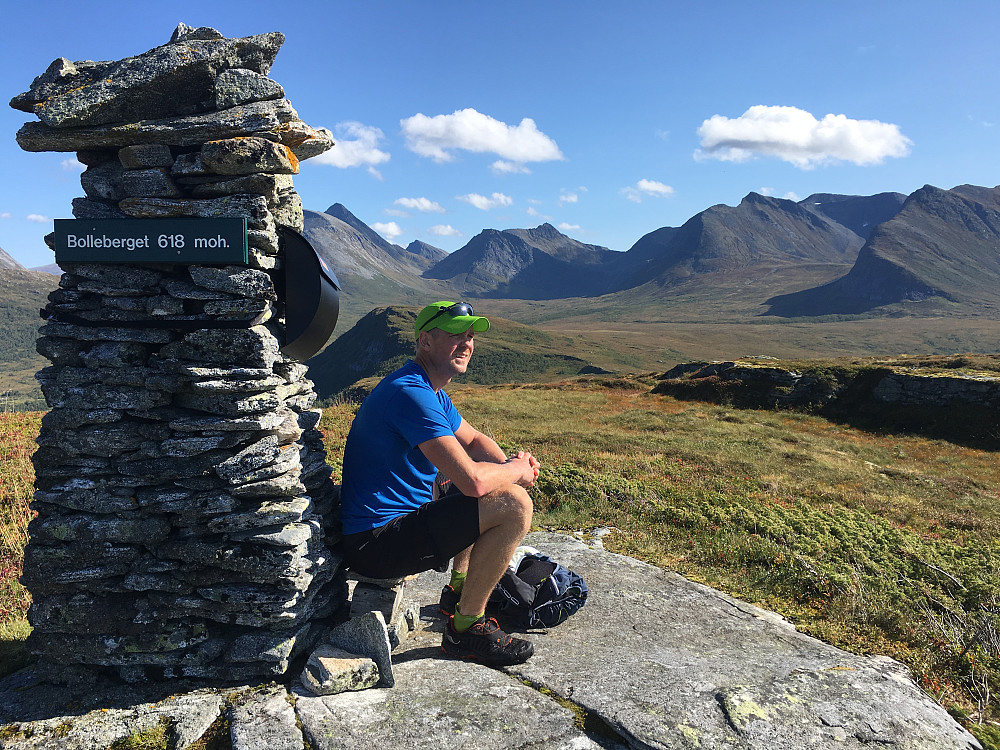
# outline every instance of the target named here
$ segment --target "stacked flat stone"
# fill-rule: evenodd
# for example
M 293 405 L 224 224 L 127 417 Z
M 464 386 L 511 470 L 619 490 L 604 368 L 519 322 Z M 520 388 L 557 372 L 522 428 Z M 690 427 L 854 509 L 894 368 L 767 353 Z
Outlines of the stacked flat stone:
M 17 135 L 26 151 L 77 151 L 85 196 L 72 201 L 76 218 L 236 217 L 248 219 L 250 265 L 67 264 L 58 289 L 50 295 L 37 349 L 52 362 L 38 376 L 50 410 L 43 419 L 35 457 L 36 491 L 22 578 L 32 595 L 30 646 L 55 676 L 66 663 L 108 669 L 129 680 L 193 677 L 243 680 L 284 674 L 295 657 L 313 646 L 327 618 L 346 608 L 347 584 L 329 529 L 336 528 L 336 497 L 317 424 L 321 415 L 306 366 L 281 354 L 285 320 L 273 273 L 281 269 L 280 226 L 302 229 L 302 204 L 291 183 L 299 161 L 333 146 L 329 131 L 303 124 L 268 73 L 284 36 L 275 33 L 238 39 L 180 24 L 169 43 L 139 56 L 114 62 L 58 60 L 10 105 L 37 114 L 41 121 L 26 124 Z

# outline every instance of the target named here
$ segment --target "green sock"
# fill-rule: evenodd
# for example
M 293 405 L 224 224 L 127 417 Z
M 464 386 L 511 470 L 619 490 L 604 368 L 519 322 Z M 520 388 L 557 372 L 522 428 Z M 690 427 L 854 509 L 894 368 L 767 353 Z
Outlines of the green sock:
M 452 569 L 450 585 L 456 593 L 461 593 L 467 576 L 467 572 L 459 572 Z
M 456 606 L 456 610 L 453 619 L 453 626 L 456 632 L 461 633 L 465 632 L 477 621 L 486 614 L 485 613 L 469 616 L 461 614 L 459 610 L 459 606 Z

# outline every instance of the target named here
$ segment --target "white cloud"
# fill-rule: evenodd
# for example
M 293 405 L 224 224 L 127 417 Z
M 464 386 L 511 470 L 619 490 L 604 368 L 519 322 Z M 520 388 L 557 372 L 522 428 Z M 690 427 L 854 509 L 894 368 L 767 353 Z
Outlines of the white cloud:
M 563 206 L 567 204 L 577 203 L 579 199 L 577 193 L 564 193 L 558 198 L 558 202 L 559 206 Z
M 0 212 L 0 219 L 10 219 L 12 218 L 12 214 L 8 212 Z
M 60 162 L 61 166 L 64 171 L 84 171 L 87 166 L 75 158 L 67 158 Z
M 429 231 L 435 235 L 444 237 L 461 236 L 461 232 L 450 225 L 437 225 L 430 227 Z
M 473 193 L 462 196 L 457 196 L 458 199 L 484 211 L 499 207 L 503 207 L 512 205 L 513 201 L 510 197 L 501 193 L 495 192 L 489 197 Z
M 498 160 L 491 165 L 491 170 L 496 174 L 531 174 L 531 170 L 523 164 L 502 160 Z
M 396 222 L 380 223 L 376 222 L 371 225 L 372 228 L 390 242 L 393 242 L 398 236 L 402 234 L 402 230 Z
M 359 122 L 350 121 L 340 123 L 334 128 L 336 146 L 310 160 L 340 168 L 347 168 L 365 166 L 370 174 L 381 180 L 383 175 L 373 166 L 390 160 L 390 154 L 379 149 L 378 146 L 385 136 L 379 128 L 365 125 Z
M 527 215 L 534 217 L 537 217 L 541 215 L 539 211 L 532 206 L 529 206 L 526 211 Z
M 627 199 L 633 202 L 641 203 L 644 197 L 669 197 L 673 195 L 675 191 L 672 187 L 658 181 L 645 179 L 640 179 L 635 186 L 624 187 L 620 191 Z
M 819 164 L 846 161 L 862 166 L 878 164 L 890 157 L 902 157 L 909 154 L 912 141 L 901 133 L 898 125 L 872 120 L 852 120 L 843 115 L 828 114 L 818 121 L 811 113 L 794 107 L 755 105 L 735 120 L 721 115 L 715 115 L 702 123 L 698 130 L 702 148 L 695 152 L 695 158 L 742 162 L 759 155 L 776 157 L 803 169 L 809 169 Z
M 580 230 L 580 226 L 567 223 L 568 222 L 561 222 L 557 227 L 560 231 L 564 232 L 576 230 Z
M 399 209 L 386 208 L 382 211 L 388 215 L 397 217 L 402 218 L 408 218 L 412 215 L 407 212 Z
M 400 121 L 407 148 L 420 155 L 442 163 L 454 160 L 453 150 L 462 150 L 478 153 L 494 153 L 503 160 L 493 164 L 494 171 L 512 172 L 524 171 L 524 163 L 560 160 L 564 158 L 555 141 L 540 131 L 532 119 L 525 118 L 515 127 L 472 109 L 468 108 L 447 115 L 427 116 L 420 113 Z
M 415 210 L 424 213 L 445 213 L 446 211 L 441 205 L 424 197 L 418 198 L 400 198 L 394 201 L 394 205 L 398 205 L 408 209 Z
M 37 223 L 45 223 L 52 222 L 50 218 L 46 216 L 38 214 L 28 214 L 25 218 L 29 221 Z

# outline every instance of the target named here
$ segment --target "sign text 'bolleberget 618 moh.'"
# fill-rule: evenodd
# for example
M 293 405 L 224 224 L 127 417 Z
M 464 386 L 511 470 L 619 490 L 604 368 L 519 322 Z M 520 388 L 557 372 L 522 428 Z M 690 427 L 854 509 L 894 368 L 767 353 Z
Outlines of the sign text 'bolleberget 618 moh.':
M 54 219 L 56 262 L 140 263 L 227 264 L 246 264 L 248 260 L 247 225 L 245 218 L 181 218 L 177 219 L 107 219 L 103 220 L 65 219 Z

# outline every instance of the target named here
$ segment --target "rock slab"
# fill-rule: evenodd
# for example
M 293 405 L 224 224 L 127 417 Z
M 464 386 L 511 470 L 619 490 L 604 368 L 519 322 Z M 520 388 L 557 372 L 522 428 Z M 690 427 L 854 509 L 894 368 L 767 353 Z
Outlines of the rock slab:
M 981 750 L 980 744 L 910 680 L 905 668 L 890 659 L 852 655 L 799 633 L 780 617 L 663 570 L 562 534 L 530 534 L 525 541 L 584 576 L 591 591 L 586 607 L 556 628 L 523 636 L 535 642 L 535 654 L 527 664 L 496 670 L 444 657 L 439 647 L 444 620 L 435 607 L 446 575 L 426 573 L 406 587 L 406 595 L 421 612 L 418 627 L 393 654 L 395 686 L 318 697 L 298 686 L 290 690 L 301 729 L 289 727 L 283 688 L 269 689 L 254 699 L 281 710 L 248 711 L 241 722 L 260 725 L 261 737 L 281 726 L 289 738 L 315 748 L 421 747 L 506 748 L 677 748 L 771 750 L 903 748 L 910 750 Z M 76 732 L 108 720 L 109 712 L 100 710 L 104 694 L 94 688 L 73 696 L 32 682 L 30 669 L 0 680 L 0 732 L 4 748 L 83 747 L 41 743 L 68 721 Z M 129 711 L 114 714 L 117 738 L 127 731 Z M 126 709 L 120 687 L 105 705 Z M 84 706 L 66 717 L 70 700 Z M 219 693 L 236 704 L 232 688 Z

